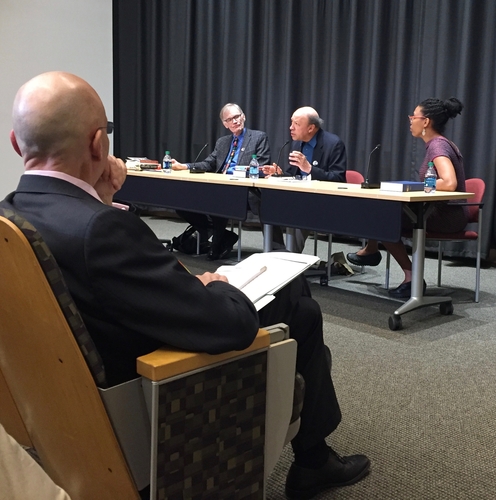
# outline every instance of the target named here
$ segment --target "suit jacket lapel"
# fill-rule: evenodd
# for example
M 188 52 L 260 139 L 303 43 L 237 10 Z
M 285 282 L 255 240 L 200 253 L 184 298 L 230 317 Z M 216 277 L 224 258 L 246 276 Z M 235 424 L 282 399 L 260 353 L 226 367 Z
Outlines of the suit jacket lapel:
M 314 164 L 319 167 L 320 167 L 322 160 L 323 152 L 322 129 L 319 129 L 316 136 L 317 142 L 313 152 L 312 165 Z M 317 162 L 316 164 L 314 163 Z
M 222 142 L 219 143 L 217 160 L 217 166 L 216 173 L 222 172 L 223 167 L 228 156 L 232 139 L 232 134 L 222 138 Z

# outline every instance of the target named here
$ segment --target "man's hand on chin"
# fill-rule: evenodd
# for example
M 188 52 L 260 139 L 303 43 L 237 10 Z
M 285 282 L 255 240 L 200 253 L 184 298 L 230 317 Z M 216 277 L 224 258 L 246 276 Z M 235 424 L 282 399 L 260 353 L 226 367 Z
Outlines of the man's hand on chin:
M 119 191 L 125 181 L 127 172 L 126 167 L 123 161 L 113 156 L 109 155 L 108 158 L 108 163 L 104 171 L 94 187 L 103 202 L 108 205 L 112 205 L 113 197 L 116 192 Z

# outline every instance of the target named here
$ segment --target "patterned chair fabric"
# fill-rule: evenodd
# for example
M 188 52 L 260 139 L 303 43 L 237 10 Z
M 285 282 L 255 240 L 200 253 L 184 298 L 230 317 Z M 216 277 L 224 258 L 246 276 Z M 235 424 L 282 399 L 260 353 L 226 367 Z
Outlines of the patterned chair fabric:
M 97 386 L 101 388 L 108 388 L 103 362 L 85 326 L 81 316 L 69 292 L 62 274 L 53 256 L 37 230 L 25 219 L 10 208 L 5 207 L 9 204 L 4 201 L 0 207 L 0 215 L 15 224 L 22 232 L 30 244 L 66 319 L 71 329 L 84 357 Z

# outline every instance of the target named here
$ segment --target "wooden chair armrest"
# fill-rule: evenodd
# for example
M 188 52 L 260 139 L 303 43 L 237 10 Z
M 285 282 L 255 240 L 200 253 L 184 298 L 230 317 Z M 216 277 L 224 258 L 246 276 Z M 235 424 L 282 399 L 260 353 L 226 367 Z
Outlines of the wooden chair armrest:
M 239 351 L 230 351 L 225 353 L 213 355 L 205 353 L 187 351 L 168 346 L 164 346 L 151 353 L 141 356 L 137 360 L 137 372 L 144 377 L 153 381 L 158 381 L 173 376 L 185 373 L 189 371 L 205 367 L 213 364 L 240 356 L 250 352 L 269 347 L 270 343 L 270 335 L 268 331 L 260 329 L 252 344 L 246 349 Z

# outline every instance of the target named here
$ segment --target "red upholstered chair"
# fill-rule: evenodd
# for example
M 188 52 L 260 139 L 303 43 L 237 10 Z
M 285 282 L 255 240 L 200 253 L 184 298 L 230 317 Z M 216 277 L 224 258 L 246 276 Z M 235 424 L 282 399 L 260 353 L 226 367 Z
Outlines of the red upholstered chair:
M 438 274 L 437 287 L 441 286 L 443 247 L 444 242 L 469 241 L 477 241 L 476 266 L 475 291 L 474 301 L 479 303 L 480 277 L 481 241 L 483 198 L 485 190 L 485 183 L 482 179 L 476 178 L 466 179 L 466 191 L 474 193 L 474 197 L 461 204 L 468 207 L 469 215 L 468 224 L 464 230 L 456 233 L 445 233 L 426 231 L 426 241 L 438 241 Z M 386 287 L 388 289 L 389 263 L 389 253 L 387 258 Z M 403 236 L 407 238 L 411 238 L 413 232 L 403 232 Z
M 364 182 L 364 178 L 362 174 L 360 172 L 353 170 L 347 170 L 346 173 L 346 182 L 352 184 L 360 184 Z

